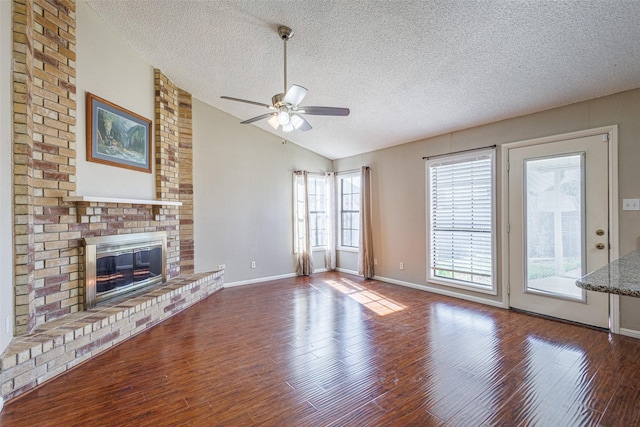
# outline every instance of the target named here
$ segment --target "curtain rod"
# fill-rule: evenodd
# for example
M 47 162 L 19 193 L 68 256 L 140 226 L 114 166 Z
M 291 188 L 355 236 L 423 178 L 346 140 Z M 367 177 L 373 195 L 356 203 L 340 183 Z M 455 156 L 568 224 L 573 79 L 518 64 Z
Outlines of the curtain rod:
M 332 172 L 330 171 L 307 171 L 308 174 L 323 175 L 328 172 Z M 296 174 L 300 174 L 305 171 L 303 170 L 293 170 L 293 173 Z M 1 1 L 3 0 L 0 0 Z
M 421 159 L 426 160 L 439 157 L 468 152 L 483 150 L 491 148 L 492 149 L 494 149 L 498 146 L 494 144 L 494 145 L 470 149 L 462 150 L 454 152 L 446 153 L 430 156 L 426 156 Z
M 343 171 L 335 172 L 331 171 L 321 172 L 316 172 L 308 171 L 309 174 L 324 174 L 328 172 L 331 172 L 337 174 L 342 174 L 358 172 L 360 171 L 359 167 L 358 169 L 354 169 Z M 298 174 L 303 172 L 303 170 L 293 170 L 293 174 Z M 372 170 L 369 166 L 365 166 L 368 170 Z
M 356 168 L 358 169 L 345 170 L 345 171 L 334 172 L 339 175 L 340 174 L 344 174 L 351 173 L 360 172 L 360 168 Z M 369 170 L 371 170 L 373 169 L 368 166 L 364 166 Z

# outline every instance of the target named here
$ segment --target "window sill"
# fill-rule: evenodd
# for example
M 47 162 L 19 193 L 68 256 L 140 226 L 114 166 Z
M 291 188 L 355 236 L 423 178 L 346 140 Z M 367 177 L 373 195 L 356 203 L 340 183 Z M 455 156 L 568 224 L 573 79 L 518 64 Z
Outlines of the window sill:
M 427 284 L 432 284 L 444 286 L 475 292 L 491 295 L 497 295 L 497 289 L 494 284 L 492 288 L 470 285 L 458 282 L 452 281 L 437 278 L 427 277 Z
M 359 248 L 345 247 L 339 247 L 336 249 L 337 251 L 348 252 L 357 253 L 359 252 Z

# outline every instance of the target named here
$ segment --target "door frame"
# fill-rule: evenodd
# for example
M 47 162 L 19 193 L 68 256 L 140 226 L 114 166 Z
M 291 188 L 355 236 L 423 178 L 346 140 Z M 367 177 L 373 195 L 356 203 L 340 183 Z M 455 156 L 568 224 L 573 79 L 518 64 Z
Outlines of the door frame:
M 618 125 L 606 126 L 544 137 L 501 144 L 501 186 L 503 190 L 503 197 L 501 197 L 501 232 L 502 292 L 503 304 L 505 308 L 510 308 L 509 283 L 510 272 L 509 267 L 510 258 L 509 243 L 509 194 L 508 153 L 510 149 L 536 145 L 603 134 L 607 134 L 609 139 L 608 149 L 609 153 L 608 160 L 608 188 L 609 238 L 610 242 L 609 261 L 619 259 L 619 232 L 618 228 L 619 220 L 618 197 Z M 610 332 L 620 334 L 620 323 L 619 294 L 609 294 Z

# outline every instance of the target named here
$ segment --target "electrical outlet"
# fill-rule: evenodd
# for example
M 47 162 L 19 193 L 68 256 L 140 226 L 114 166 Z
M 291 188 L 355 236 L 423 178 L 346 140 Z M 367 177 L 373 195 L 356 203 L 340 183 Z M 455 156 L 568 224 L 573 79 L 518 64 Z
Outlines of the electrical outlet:
M 640 210 L 640 199 L 623 199 L 623 205 L 622 209 L 625 211 L 634 210 Z
M 257 262 L 253 261 L 251 263 L 251 268 L 254 269 L 256 268 L 256 263 Z
M 221 270 L 225 269 L 226 268 L 226 264 L 220 264 L 219 266 L 218 264 L 218 269 Z
M 373 263 L 374 261 L 374 265 L 378 265 L 377 257 L 376 259 L 375 257 Z
M 400 270 L 404 270 L 404 263 L 402 262 L 400 262 L 399 266 Z

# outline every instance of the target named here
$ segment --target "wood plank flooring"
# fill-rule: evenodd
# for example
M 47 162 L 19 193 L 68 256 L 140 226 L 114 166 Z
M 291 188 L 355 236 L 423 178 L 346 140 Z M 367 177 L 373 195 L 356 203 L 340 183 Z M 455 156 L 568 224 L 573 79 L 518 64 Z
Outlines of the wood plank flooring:
M 0 416 L 0 426 L 458 426 L 640 426 L 640 340 L 481 305 L 339 273 L 319 273 L 311 277 L 286 279 L 262 284 L 225 289 L 150 330 L 106 352 L 37 389 L 6 404 Z

